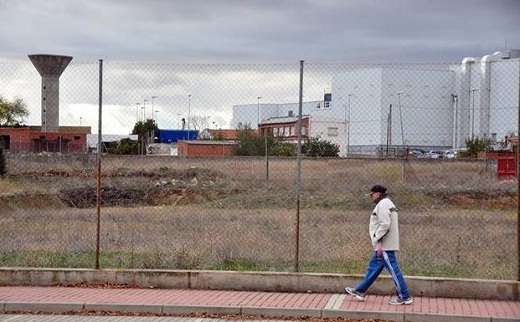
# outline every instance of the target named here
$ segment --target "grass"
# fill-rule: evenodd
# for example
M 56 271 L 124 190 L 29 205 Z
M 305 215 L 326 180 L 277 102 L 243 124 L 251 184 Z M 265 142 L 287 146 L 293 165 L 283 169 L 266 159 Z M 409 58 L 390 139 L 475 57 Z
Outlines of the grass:
M 100 255 L 100 267 L 107 269 L 196 269 L 234 271 L 293 271 L 295 263 L 284 259 L 263 261 L 247 258 L 238 258 L 226 260 L 221 262 L 204 265 L 196 259 L 192 258 L 189 252 L 185 254 L 178 254 L 172 258 L 171 254 L 159 253 L 131 253 L 125 252 L 103 251 Z M 75 253 L 62 253 L 46 251 L 30 251 L 26 252 L 10 252 L 0 253 L 0 261 L 4 267 L 88 268 L 95 268 L 96 253 L 92 251 Z M 479 277 L 474 266 L 464 263 L 454 263 L 432 264 L 425 267 L 409 260 L 400 263 L 405 270 L 406 275 L 415 276 L 423 276 L 461 278 Z M 360 259 L 345 261 L 341 260 L 321 261 L 311 261 L 299 262 L 299 272 L 311 272 L 349 274 L 362 274 L 366 268 L 366 261 Z M 515 267 L 509 263 L 503 263 L 506 267 L 502 268 L 511 270 Z
M 220 269 L 227 270 L 269 270 L 292 271 L 294 263 L 296 217 L 293 212 L 267 209 L 227 211 L 219 215 L 213 208 L 187 206 L 183 207 L 153 207 L 121 209 L 106 209 L 101 225 L 101 267 L 106 268 Z M 436 217 L 428 213 L 401 213 L 401 250 L 399 254 L 403 271 L 408 275 L 509 279 L 515 275 L 515 246 L 507 242 L 514 233 L 514 213 L 505 214 L 501 211 L 491 214 L 486 211 L 470 211 L 462 212 L 446 209 Z M 0 262 L 5 266 L 55 267 L 94 267 L 95 257 L 92 250 L 95 246 L 95 213 L 90 209 L 64 210 L 34 213 L 26 212 L 22 219 L 19 213 L 3 217 L 0 232 L 2 239 Z M 306 210 L 301 213 L 300 271 L 362 274 L 371 251 L 366 230 L 366 211 L 314 211 Z M 486 234 L 479 236 L 466 228 L 481 223 Z
M 404 262 L 400 264 L 407 269 L 406 274 L 412 276 L 417 275 L 424 276 L 437 277 L 439 276 L 453 278 L 469 278 L 473 277 L 478 278 L 474 266 L 464 263 L 451 263 L 437 264 L 433 263 L 426 267 L 418 267 L 413 263 L 408 263 Z
M 368 216 L 373 206 L 362 194 L 375 182 L 388 185 L 400 210 L 401 251 L 399 255 L 403 272 L 407 275 L 505 279 L 515 279 L 517 258 L 516 244 L 511 242 L 516 234 L 516 207 L 497 207 L 501 200 L 491 204 L 486 198 L 502 191 L 516 195 L 516 183 L 498 182 L 484 171 L 481 164 L 473 162 L 417 162 L 404 164 L 399 161 L 359 160 L 303 160 L 302 165 L 302 187 L 298 209 L 295 180 L 296 176 L 294 160 L 274 160 L 270 162 L 270 179 L 265 181 L 264 161 L 255 159 L 222 160 L 155 158 L 132 157 L 123 159 L 109 158 L 104 162 L 103 186 L 131 187 L 138 197 L 153 188 L 165 193 L 174 186 L 155 187 L 158 180 L 184 182 L 174 187 L 180 192 L 173 203 L 167 197 L 162 204 L 133 207 L 101 207 L 101 268 L 136 268 L 292 271 L 295 265 L 297 221 L 300 223 L 299 271 L 356 274 L 363 274 L 371 251 L 367 234 Z M 93 176 L 47 176 L 47 168 L 82 173 L 81 166 L 89 166 L 87 161 L 42 162 L 18 160 L 15 174 L 0 181 L 0 266 L 57 267 L 93 267 L 95 262 L 97 212 L 95 208 L 70 208 L 61 202 L 57 192 L 63 189 L 96 185 Z M 24 163 L 29 169 L 37 163 L 41 175 L 22 171 Z M 212 188 L 223 192 L 211 197 L 205 196 L 210 180 Z M 190 179 L 198 178 L 198 186 L 190 186 Z M 456 194 L 465 198 L 452 199 Z

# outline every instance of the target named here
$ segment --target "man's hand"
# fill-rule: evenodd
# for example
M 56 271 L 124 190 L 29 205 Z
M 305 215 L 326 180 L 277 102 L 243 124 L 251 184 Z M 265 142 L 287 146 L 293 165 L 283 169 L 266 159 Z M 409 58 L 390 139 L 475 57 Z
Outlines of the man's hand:
M 376 250 L 377 252 L 377 257 L 379 258 L 383 257 L 382 256 L 383 251 L 382 246 L 380 242 L 378 244 L 377 242 L 377 246 Z

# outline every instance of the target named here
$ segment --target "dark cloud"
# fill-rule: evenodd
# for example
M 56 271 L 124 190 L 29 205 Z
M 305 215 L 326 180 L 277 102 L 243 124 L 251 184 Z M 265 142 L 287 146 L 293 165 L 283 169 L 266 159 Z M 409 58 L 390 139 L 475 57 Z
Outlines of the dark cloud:
M 364 0 L 241 0 L 206 1 L 200 0 L 154 0 L 144 2 L 140 0 L 57 0 L 53 1 L 23 0 L 18 1 L 0 0 L 1 56 L 5 59 L 25 59 L 28 53 L 51 53 L 71 55 L 77 60 L 90 61 L 99 59 L 129 61 L 218 62 L 282 62 L 304 60 L 331 62 L 459 61 L 466 56 L 479 57 L 507 47 L 520 49 L 520 18 L 520 0 L 390 0 L 386 1 Z

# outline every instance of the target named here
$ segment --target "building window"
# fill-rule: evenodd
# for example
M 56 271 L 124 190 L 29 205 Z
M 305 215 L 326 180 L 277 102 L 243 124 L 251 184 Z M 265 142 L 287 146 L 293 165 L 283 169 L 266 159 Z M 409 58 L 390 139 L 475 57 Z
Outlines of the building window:
M 80 136 L 74 136 L 74 140 L 80 140 Z
M 338 135 L 338 128 L 336 127 L 328 127 L 327 130 L 328 136 L 331 137 L 337 137 Z

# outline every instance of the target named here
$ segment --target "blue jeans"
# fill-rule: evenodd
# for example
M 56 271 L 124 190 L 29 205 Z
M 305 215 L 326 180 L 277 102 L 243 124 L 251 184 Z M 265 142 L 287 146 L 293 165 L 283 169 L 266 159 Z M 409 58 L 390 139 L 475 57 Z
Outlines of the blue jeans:
M 374 253 L 368 264 L 367 271 L 363 280 L 354 289 L 359 292 L 365 293 L 375 281 L 382 271 L 384 267 L 391 275 L 396 287 L 396 292 L 397 296 L 403 299 L 406 299 L 410 297 L 409 291 L 403 276 L 400 270 L 395 252 L 396 251 L 384 251 L 381 257 L 377 257 L 377 252 L 374 251 Z

